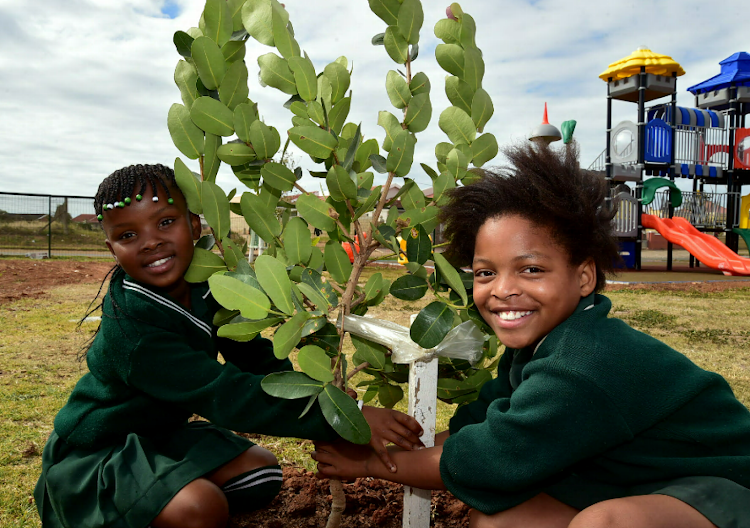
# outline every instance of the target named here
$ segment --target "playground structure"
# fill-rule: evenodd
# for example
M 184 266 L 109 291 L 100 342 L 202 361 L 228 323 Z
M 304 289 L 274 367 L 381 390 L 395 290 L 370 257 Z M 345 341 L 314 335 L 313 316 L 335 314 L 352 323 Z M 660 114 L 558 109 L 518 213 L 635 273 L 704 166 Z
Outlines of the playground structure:
M 672 244 L 678 244 L 691 253 L 691 267 L 695 258 L 706 265 L 730 274 L 750 275 L 750 260 L 737 256 L 740 236 L 749 243 L 748 212 L 750 208 L 750 195 L 741 197 L 742 185 L 750 185 L 750 128 L 745 128 L 745 117 L 750 108 L 750 54 L 743 52 L 736 53 L 721 62 L 721 73 L 688 89 L 695 97 L 696 108 L 678 107 L 676 103 L 677 78 L 686 72 L 671 57 L 640 48 L 629 56 L 611 64 L 599 77 L 608 84 L 606 148 L 589 169 L 603 172 L 612 189 L 611 200 L 619 206 L 614 228 L 624 250 L 634 255 L 630 267 L 641 269 L 643 228 L 655 229 L 668 240 L 667 269 L 672 270 Z M 616 99 L 637 104 L 637 122 L 624 121 L 612 127 L 612 104 Z M 677 178 L 692 179 L 692 192 L 683 191 L 674 183 Z M 721 232 L 725 235 L 726 246 L 716 238 Z M 716 192 L 706 192 L 705 185 L 715 186 Z M 672 98 L 666 103 L 656 101 L 666 97 Z M 623 182 L 635 182 L 634 190 Z

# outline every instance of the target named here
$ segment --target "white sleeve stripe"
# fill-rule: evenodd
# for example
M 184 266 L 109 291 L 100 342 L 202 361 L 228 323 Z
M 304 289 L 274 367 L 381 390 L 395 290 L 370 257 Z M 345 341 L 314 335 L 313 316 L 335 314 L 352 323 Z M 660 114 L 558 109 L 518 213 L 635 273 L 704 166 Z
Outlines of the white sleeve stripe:
M 268 482 L 276 481 L 283 482 L 283 478 L 280 476 L 273 476 L 253 482 L 252 482 L 242 486 L 222 489 L 222 492 L 229 493 L 253 487 Z
M 263 476 L 267 474 L 272 474 L 276 476 L 273 478 L 282 479 L 282 470 L 279 468 L 270 468 L 264 470 L 253 473 L 240 480 L 221 488 L 225 491 L 232 491 L 235 487 Z
M 127 281 L 123 281 L 123 288 L 137 292 L 149 298 L 166 307 L 170 308 L 186 317 L 197 326 L 204 331 L 210 336 L 212 335 L 211 327 L 196 317 L 191 314 L 186 310 L 173 302 L 137 284 Z

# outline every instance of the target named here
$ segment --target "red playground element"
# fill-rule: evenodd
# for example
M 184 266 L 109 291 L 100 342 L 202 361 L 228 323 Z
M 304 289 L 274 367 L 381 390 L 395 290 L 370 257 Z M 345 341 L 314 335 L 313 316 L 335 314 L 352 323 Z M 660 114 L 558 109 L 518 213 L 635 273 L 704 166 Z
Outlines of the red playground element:
M 349 241 L 342 244 L 348 256 L 351 263 L 355 262 L 354 261 L 354 254 L 352 249 L 352 245 Z M 359 254 L 360 249 L 359 236 L 355 235 L 354 247 Z M 366 239 L 366 234 L 365 237 Z
M 707 266 L 721 271 L 726 275 L 750 275 L 750 259 L 739 256 L 716 238 L 700 232 L 685 219 L 680 217 L 675 217 L 671 219 L 664 219 L 648 214 L 642 214 L 641 219 L 643 227 L 655 229 L 669 241 L 683 247 L 700 261 Z

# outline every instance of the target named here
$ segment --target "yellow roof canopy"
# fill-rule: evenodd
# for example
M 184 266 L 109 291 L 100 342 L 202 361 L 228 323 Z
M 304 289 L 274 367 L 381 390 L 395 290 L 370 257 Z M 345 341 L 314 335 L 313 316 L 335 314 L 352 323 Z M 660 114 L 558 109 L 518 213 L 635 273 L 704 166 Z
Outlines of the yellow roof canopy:
M 657 75 L 670 76 L 674 73 L 678 76 L 683 76 L 685 72 L 680 65 L 669 56 L 655 53 L 644 47 L 640 47 L 630 55 L 609 65 L 608 69 L 598 76 L 606 83 L 610 77 L 614 80 L 627 78 L 640 73 L 641 66 L 645 66 L 646 72 Z

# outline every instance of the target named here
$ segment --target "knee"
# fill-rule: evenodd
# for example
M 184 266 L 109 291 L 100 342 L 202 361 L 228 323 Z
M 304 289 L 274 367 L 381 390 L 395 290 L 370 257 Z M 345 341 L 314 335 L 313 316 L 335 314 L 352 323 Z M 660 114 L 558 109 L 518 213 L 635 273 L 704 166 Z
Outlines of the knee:
M 616 500 L 609 500 L 597 503 L 581 511 L 570 523 L 569 528 L 628 528 L 632 526 L 632 520 L 627 503 Z
M 217 486 L 205 479 L 197 479 L 186 486 L 175 496 L 152 522 L 153 528 L 169 528 L 173 527 L 186 528 L 224 528 L 228 520 L 229 508 L 226 496 Z

